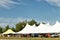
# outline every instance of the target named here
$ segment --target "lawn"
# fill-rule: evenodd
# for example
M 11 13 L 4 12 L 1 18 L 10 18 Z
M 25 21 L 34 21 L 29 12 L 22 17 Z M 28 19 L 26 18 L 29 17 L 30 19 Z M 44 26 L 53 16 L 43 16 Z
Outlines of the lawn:
M 0 40 L 60 40 L 60 38 L 45 38 L 33 37 L 11 37 L 7 38 L 7 37 L 2 38 L 1 36 Z

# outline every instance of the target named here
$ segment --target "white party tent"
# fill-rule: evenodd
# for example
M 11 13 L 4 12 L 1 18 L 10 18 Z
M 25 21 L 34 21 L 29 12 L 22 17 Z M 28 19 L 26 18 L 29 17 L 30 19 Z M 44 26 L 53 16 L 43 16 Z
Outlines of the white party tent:
M 24 28 L 20 31 L 16 33 L 20 34 L 24 34 L 37 33 L 60 33 L 60 23 L 57 21 L 56 20 L 56 24 L 52 26 L 52 25 L 49 24 L 49 21 L 47 24 L 43 24 L 41 23 L 37 28 L 34 23 L 33 27 L 32 25 L 31 27 L 28 23 L 25 27 L 26 28 Z
M 39 26 L 34 29 L 35 31 L 35 33 L 48 33 L 49 31 L 50 26 L 49 23 L 46 24 L 42 24 L 42 22 Z
M 56 23 L 56 24 L 52 26 L 51 25 L 50 32 L 51 33 L 59 33 L 60 31 L 60 24 L 57 20 Z
M 28 23 L 25 27 L 26 28 L 24 28 L 20 31 L 16 33 L 21 34 L 27 34 L 34 33 L 34 28 L 36 28 L 35 24 L 32 26 L 31 27 Z
M 42 24 L 42 23 L 35 29 L 36 33 L 60 33 L 60 24 L 57 20 L 56 23 L 56 24 L 52 26 L 49 24 L 49 22 L 46 24 Z

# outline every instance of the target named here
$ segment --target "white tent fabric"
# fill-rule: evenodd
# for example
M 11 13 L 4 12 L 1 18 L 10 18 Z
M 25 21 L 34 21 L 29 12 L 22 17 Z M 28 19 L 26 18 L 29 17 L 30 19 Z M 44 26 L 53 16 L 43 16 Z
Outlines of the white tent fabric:
M 35 29 L 36 33 L 60 33 L 60 24 L 57 20 L 56 23 L 56 24 L 52 26 L 49 24 L 49 22 L 46 24 L 42 24 L 42 23 Z
M 36 28 L 35 29 L 35 33 L 48 33 L 49 32 L 48 28 L 49 30 L 50 26 L 46 24 L 42 24 L 42 23 Z
M 18 33 L 25 34 L 29 34 L 35 32 L 33 31 L 35 27 L 35 23 L 33 26 L 30 26 L 28 23 L 25 28 L 22 28 L 24 29 L 16 33 L 20 34 Z
M 56 23 L 56 24 L 51 27 L 50 30 L 51 33 L 59 33 L 60 31 L 60 24 L 57 20 Z
M 24 29 L 16 33 L 21 34 L 19 33 L 24 34 L 37 33 L 60 33 L 60 24 L 57 20 L 56 23 L 56 24 L 52 26 L 52 25 L 49 24 L 49 22 L 46 24 L 42 24 L 42 23 L 37 27 L 36 28 L 35 24 L 32 26 L 31 26 L 27 24 L 25 28 L 22 28 Z

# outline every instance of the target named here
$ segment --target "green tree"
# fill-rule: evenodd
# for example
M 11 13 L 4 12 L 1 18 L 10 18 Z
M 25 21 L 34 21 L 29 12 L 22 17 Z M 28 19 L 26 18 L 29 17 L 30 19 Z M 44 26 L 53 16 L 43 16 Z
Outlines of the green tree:
M 44 22 L 42 22 L 42 24 L 47 24 Z
M 9 25 L 8 25 L 4 28 L 4 32 L 8 30 L 9 29 L 10 29 Z
M 38 23 L 34 20 L 32 20 L 27 23 L 30 25 L 36 24 Z
M 17 32 L 21 30 L 26 26 L 26 22 L 24 21 L 22 22 L 20 22 L 16 24 L 16 30 Z
M 0 33 L 4 32 L 3 31 L 3 28 L 0 26 Z
M 37 26 L 38 26 L 41 24 L 39 23 L 34 24 Z
M 10 28 L 15 32 L 16 32 L 16 29 L 14 27 Z

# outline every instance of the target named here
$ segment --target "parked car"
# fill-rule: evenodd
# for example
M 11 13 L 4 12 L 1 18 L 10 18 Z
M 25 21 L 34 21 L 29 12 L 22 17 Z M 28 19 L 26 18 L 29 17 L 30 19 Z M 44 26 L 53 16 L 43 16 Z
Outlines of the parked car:
M 51 37 L 59 37 L 59 35 L 57 34 L 52 34 Z

